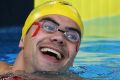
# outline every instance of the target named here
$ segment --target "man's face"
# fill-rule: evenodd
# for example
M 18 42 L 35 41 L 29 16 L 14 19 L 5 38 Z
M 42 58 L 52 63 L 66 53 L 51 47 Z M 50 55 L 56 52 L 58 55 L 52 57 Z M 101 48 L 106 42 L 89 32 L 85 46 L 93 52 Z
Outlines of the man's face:
M 32 25 L 30 29 L 26 35 L 22 42 L 23 46 L 23 53 L 24 57 L 25 65 L 26 70 L 33 71 L 31 72 L 40 71 L 61 71 L 65 70 L 73 64 L 73 61 L 78 51 L 79 46 L 80 42 L 81 41 L 76 42 L 72 42 L 65 38 L 64 33 L 63 33 L 59 31 L 55 31 L 57 32 L 50 33 L 46 31 L 41 28 L 38 30 L 36 35 L 34 37 L 33 35 L 36 31 L 38 27 L 37 25 Z M 58 25 L 58 28 L 61 30 L 66 31 L 66 28 L 73 28 L 79 30 L 77 24 L 75 22 L 68 18 L 60 15 L 49 15 L 44 17 L 39 20 L 37 20 L 41 22 L 42 25 L 42 22 L 46 22 L 50 25 Z

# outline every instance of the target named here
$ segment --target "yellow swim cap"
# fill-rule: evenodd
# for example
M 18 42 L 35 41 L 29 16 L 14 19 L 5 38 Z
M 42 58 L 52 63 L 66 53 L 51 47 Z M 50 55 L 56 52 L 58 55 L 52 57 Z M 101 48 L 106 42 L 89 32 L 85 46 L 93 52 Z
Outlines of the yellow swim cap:
M 23 27 L 22 32 L 22 37 L 21 38 L 25 37 L 26 33 L 31 26 L 34 22 L 35 21 L 40 18 L 40 17 L 49 15 L 50 14 L 57 14 L 65 16 L 71 19 L 76 22 L 79 27 L 81 31 L 81 35 L 83 32 L 83 26 L 80 16 L 77 11 L 73 6 L 66 2 L 61 0 L 53 0 L 55 1 L 50 1 L 43 4 L 39 6 L 34 9 L 33 10 L 28 17 Z

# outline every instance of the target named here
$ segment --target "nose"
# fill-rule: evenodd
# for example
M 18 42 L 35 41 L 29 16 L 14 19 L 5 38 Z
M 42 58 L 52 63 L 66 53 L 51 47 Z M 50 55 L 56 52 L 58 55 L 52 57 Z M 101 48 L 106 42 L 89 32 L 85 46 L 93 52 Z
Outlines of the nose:
M 65 41 L 64 34 L 59 32 L 58 32 L 53 35 L 52 36 L 50 39 L 52 40 L 50 41 L 56 44 L 61 45 L 63 45 L 61 46 L 65 45 Z

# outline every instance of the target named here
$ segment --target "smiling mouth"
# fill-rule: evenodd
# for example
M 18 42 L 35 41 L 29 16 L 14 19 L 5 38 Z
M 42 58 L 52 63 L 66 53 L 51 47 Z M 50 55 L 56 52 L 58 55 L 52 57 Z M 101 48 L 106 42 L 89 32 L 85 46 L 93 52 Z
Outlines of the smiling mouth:
M 64 55 L 57 51 L 53 49 L 49 48 L 41 48 L 40 51 L 45 55 L 50 56 L 48 57 L 53 57 L 57 60 L 62 60 L 64 57 Z

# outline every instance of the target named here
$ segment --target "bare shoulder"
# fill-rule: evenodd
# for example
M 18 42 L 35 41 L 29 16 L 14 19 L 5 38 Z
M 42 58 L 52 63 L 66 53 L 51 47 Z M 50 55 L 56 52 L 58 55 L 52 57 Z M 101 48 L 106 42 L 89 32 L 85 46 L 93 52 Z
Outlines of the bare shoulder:
M 0 74 L 4 73 L 9 71 L 10 65 L 4 62 L 1 62 L 0 60 Z

